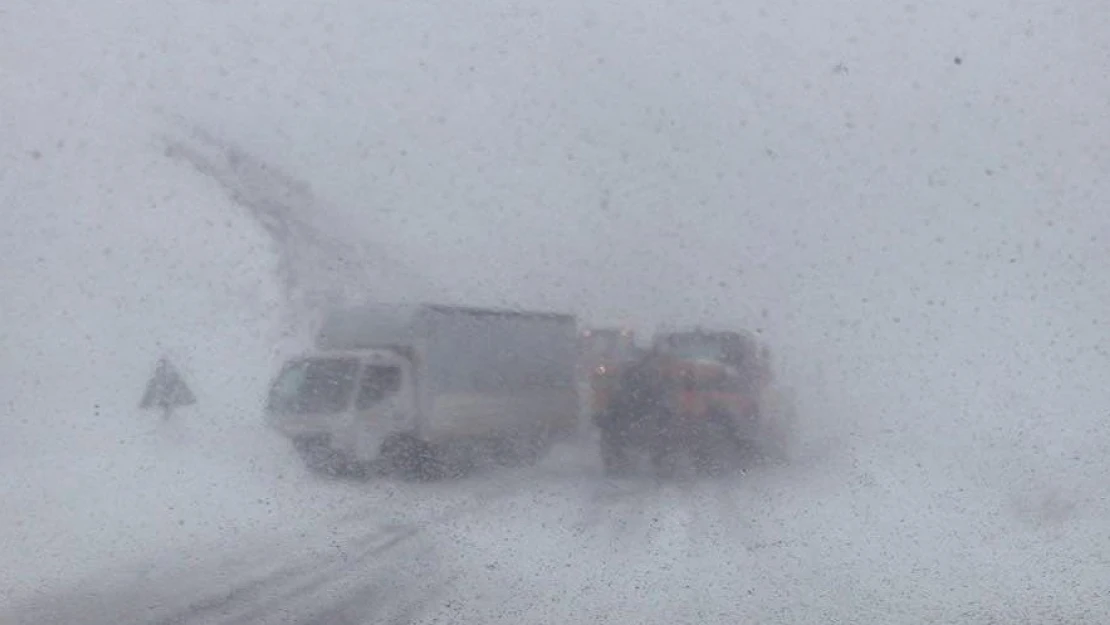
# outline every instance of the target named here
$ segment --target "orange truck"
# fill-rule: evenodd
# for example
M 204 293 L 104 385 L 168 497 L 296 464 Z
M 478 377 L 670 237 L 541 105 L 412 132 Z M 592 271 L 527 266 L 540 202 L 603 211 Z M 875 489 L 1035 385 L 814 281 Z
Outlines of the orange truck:
M 649 355 L 615 373 L 620 379 L 610 378 L 606 393 L 600 394 L 595 420 L 602 431 L 602 458 L 609 473 L 623 472 L 629 465 L 629 452 L 634 448 L 647 449 L 657 472 L 670 472 L 678 452 L 689 452 L 699 472 L 707 472 L 747 459 L 757 447 L 761 419 L 760 400 L 762 391 L 771 381 L 769 352 L 748 333 L 700 329 L 657 334 Z
M 764 388 L 771 383 L 771 369 L 768 349 L 759 345 L 755 338 L 749 334 L 731 331 L 713 331 L 699 328 L 691 331 L 675 332 L 656 337 L 656 350 L 667 356 L 674 371 L 672 375 L 679 381 L 672 409 L 680 421 L 704 422 L 716 418 L 727 418 L 730 426 L 727 437 L 746 444 L 757 438 L 760 418 L 760 400 Z

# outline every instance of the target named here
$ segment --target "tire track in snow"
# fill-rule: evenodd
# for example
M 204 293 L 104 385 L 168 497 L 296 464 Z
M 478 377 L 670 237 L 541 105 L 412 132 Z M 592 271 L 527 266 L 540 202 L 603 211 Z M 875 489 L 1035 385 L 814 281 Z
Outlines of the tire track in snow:
M 112 572 L 71 591 L 46 597 L 11 612 L 12 623 L 152 624 L 161 625 L 260 623 L 342 622 L 358 617 L 380 623 L 418 612 L 433 596 L 447 574 L 435 568 L 438 557 L 432 545 L 419 539 L 425 531 L 491 508 L 499 500 L 515 497 L 542 482 L 537 470 L 503 471 L 435 484 L 378 484 L 389 496 L 371 505 L 355 505 L 317 524 L 326 531 L 292 531 L 264 537 L 227 552 L 212 551 L 222 547 L 197 546 L 201 551 L 164 554 L 143 571 Z
M 357 549 L 347 549 L 326 559 L 285 566 L 276 573 L 241 587 L 230 597 L 209 599 L 169 619 L 158 621 L 156 625 L 228 625 L 254 623 L 325 623 L 362 622 L 371 616 L 377 620 L 391 612 L 413 612 L 432 597 L 427 596 L 437 585 L 438 572 L 423 564 L 416 564 L 422 575 L 409 570 L 400 576 L 396 548 L 417 538 L 422 531 L 481 510 L 494 501 L 515 496 L 525 484 L 522 479 L 484 479 L 462 493 L 452 493 L 446 505 L 429 515 L 427 509 L 440 503 L 444 493 L 426 499 L 420 496 L 433 495 L 443 487 L 458 488 L 461 484 L 431 485 L 426 490 L 414 484 L 414 490 L 400 499 L 415 499 L 417 518 L 409 518 L 385 532 L 374 532 L 361 539 Z M 340 517 L 344 523 L 356 523 L 377 517 L 381 508 L 361 507 Z M 400 556 L 420 556 L 435 560 L 430 546 L 418 546 Z M 393 557 L 378 563 L 369 560 L 388 554 Z M 234 606 L 252 602 L 239 608 Z
M 365 568 L 370 558 L 381 555 L 416 536 L 418 532 L 414 527 L 403 530 L 388 533 L 354 551 L 335 555 L 322 567 L 319 562 L 303 567 L 292 567 L 276 579 L 270 578 L 249 585 L 250 592 L 234 592 L 227 600 L 206 606 L 189 609 L 179 616 L 160 621 L 156 625 L 207 624 L 239 624 L 301 622 L 315 612 L 327 607 L 329 603 L 320 601 L 324 596 L 332 603 L 337 596 L 347 596 L 360 590 L 360 584 L 345 584 L 355 572 L 371 574 L 381 572 Z M 235 609 L 235 604 L 246 604 Z
M 265 602 L 283 591 L 287 594 L 311 581 L 313 573 L 322 569 L 333 573 L 351 565 L 352 553 L 355 563 L 377 553 L 383 553 L 415 535 L 416 528 L 376 528 L 370 531 L 353 532 L 347 537 L 321 533 L 304 542 L 288 535 L 273 539 L 269 549 L 249 548 L 234 551 L 209 560 L 198 559 L 191 553 L 176 553 L 176 560 L 189 563 L 152 575 L 147 571 L 112 580 L 113 571 L 66 593 L 44 597 L 34 603 L 19 606 L 7 615 L 12 623 L 70 623 L 127 625 L 137 623 L 167 625 L 190 623 L 219 622 L 245 604 Z M 298 555 L 292 558 L 279 556 L 293 551 Z M 150 570 L 159 570 L 156 561 Z

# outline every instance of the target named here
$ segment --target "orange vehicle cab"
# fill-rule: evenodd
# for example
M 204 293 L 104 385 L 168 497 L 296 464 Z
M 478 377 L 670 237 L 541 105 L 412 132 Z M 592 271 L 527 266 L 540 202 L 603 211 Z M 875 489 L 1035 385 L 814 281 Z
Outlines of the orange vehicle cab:
M 735 418 L 752 418 L 758 415 L 760 389 L 769 382 L 769 368 L 754 338 L 738 332 L 697 330 L 671 333 L 655 337 L 654 348 L 663 358 L 665 372 L 664 377 L 672 387 L 672 410 L 682 420 L 697 420 L 707 418 L 715 411 L 723 412 Z

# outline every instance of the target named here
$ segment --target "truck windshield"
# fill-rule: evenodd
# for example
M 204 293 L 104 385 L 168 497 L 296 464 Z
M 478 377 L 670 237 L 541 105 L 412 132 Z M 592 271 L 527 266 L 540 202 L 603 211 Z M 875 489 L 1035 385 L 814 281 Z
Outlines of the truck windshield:
M 286 364 L 271 388 L 267 407 L 270 412 L 296 414 L 341 412 L 348 407 L 350 397 L 353 392 L 358 363 L 355 358 L 314 358 L 294 360 Z
M 369 365 L 364 368 L 360 384 L 359 393 L 356 403 L 356 408 L 361 409 L 369 408 L 397 392 L 401 388 L 402 372 L 398 366 L 381 366 Z
M 725 363 L 735 367 L 744 368 L 749 366 L 751 362 L 751 349 L 740 340 L 726 335 L 692 335 L 688 336 L 675 336 L 667 340 L 664 348 L 667 353 L 680 358 L 703 360 L 713 360 Z
M 665 351 L 669 354 L 680 358 L 724 361 L 725 355 L 720 345 L 716 341 L 691 337 L 692 338 L 673 339 L 666 344 Z

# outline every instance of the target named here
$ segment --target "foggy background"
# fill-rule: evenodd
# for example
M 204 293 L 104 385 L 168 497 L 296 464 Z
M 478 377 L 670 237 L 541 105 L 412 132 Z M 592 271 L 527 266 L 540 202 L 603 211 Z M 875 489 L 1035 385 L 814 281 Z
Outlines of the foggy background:
M 288 332 L 280 247 L 216 180 L 165 154 L 165 137 L 191 124 L 237 145 L 309 183 L 328 216 L 321 225 L 335 241 L 366 245 L 397 266 L 366 261 L 367 298 L 382 290 L 467 303 L 573 311 L 586 323 L 632 323 L 645 334 L 657 323 L 712 323 L 757 329 L 766 335 L 803 410 L 804 438 L 834 448 L 884 486 L 1003 509 L 1040 523 L 1056 514 L 1091 516 L 1105 509 L 1109 445 L 1106 329 L 1110 282 L 1103 268 L 1110 223 L 1106 215 L 1110 6 L 1100 2 L 949 2 L 715 3 L 706 1 L 587 4 L 494 1 L 475 8 L 428 2 L 78 2 L 9 0 L 0 14 L 0 187 L 5 219 L 0 238 L 3 428 L 0 452 L 9 459 L 110 448 L 143 426 L 133 407 L 157 356 L 169 352 L 187 372 L 211 428 L 258 421 L 259 399 Z M 334 280 L 336 270 L 324 262 L 300 269 L 308 282 Z

